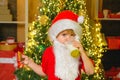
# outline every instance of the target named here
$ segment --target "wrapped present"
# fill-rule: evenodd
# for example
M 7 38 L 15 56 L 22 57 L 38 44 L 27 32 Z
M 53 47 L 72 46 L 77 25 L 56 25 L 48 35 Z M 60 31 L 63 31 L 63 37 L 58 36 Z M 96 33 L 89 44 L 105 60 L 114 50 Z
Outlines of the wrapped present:
M 17 60 L 15 54 L 15 52 L 13 51 L 0 51 L 0 80 L 16 80 L 16 76 L 14 74 L 15 69 L 16 71 L 17 64 Z
M 17 43 L 0 43 L 0 50 L 6 51 L 10 51 L 14 50 L 17 46 Z
M 108 48 L 111 49 L 120 49 L 120 36 L 116 36 L 112 37 L 107 37 L 106 40 L 107 38 Z
M 21 43 L 17 43 L 17 47 L 13 50 L 16 52 L 18 52 L 18 51 L 22 53 L 24 52 L 25 44 L 24 42 L 19 42 Z
M 103 13 L 99 11 L 98 14 L 98 18 L 103 18 L 104 17 Z

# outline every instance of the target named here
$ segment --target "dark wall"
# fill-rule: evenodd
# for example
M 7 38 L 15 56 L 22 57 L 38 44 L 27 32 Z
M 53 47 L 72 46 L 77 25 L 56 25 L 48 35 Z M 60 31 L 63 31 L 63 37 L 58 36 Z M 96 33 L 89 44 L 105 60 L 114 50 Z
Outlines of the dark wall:
M 101 32 L 105 34 L 105 36 L 120 36 L 120 20 L 103 20 L 101 21 L 102 27 Z
M 5 41 L 7 37 L 11 37 L 10 36 L 14 37 L 17 42 L 17 25 L 15 24 L 10 24 L 6 23 L 8 24 L 2 24 L 1 22 L 0 27 L 0 41 Z
M 107 52 L 103 53 L 102 62 L 105 70 L 109 70 L 110 68 L 114 66 L 115 67 L 120 67 L 120 50 L 108 50 Z

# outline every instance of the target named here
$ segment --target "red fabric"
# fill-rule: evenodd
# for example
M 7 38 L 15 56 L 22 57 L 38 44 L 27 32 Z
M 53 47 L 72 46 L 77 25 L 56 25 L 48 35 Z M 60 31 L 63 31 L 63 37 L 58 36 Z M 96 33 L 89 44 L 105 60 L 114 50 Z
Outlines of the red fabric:
M 103 18 L 104 17 L 103 13 L 99 11 L 98 14 L 98 18 Z
M 1 64 L 0 62 L 0 80 L 15 80 L 15 77 L 14 73 L 15 69 L 13 64 Z
M 48 47 L 45 51 L 42 57 L 42 65 L 41 63 L 42 67 L 42 68 L 45 74 L 47 74 L 48 78 L 48 80 L 60 80 L 60 79 L 56 77 L 54 73 L 55 73 L 55 57 L 53 53 L 53 48 L 52 47 Z M 75 80 L 80 80 L 80 74 L 77 79 Z
M 116 37 L 107 37 L 107 41 L 109 49 L 120 49 L 120 36 Z
M 0 57 L 11 58 L 15 56 L 15 55 L 14 51 L 0 51 Z
M 110 18 L 120 18 L 120 14 L 109 14 Z
M 81 64 L 81 66 L 79 66 L 79 71 L 81 69 L 85 72 L 84 64 Z M 80 57 L 80 62 L 83 63 L 82 59 Z
M 56 18 L 52 21 L 52 25 L 53 24 L 59 20 L 64 19 L 69 19 L 74 21 L 77 22 L 78 17 L 79 16 L 73 13 L 73 12 L 69 10 L 66 10 L 61 12 L 55 17 Z
M 120 80 L 120 78 L 116 78 L 116 77 L 111 80 Z
M 15 76 L 14 73 L 15 69 L 14 64 L 0 63 L 0 80 L 15 80 Z M 11 58 L 15 56 L 15 55 L 14 51 L 0 51 L 0 58 Z
M 117 80 L 119 78 L 115 77 L 119 74 L 120 70 L 120 68 L 112 67 L 110 70 L 106 71 L 105 72 L 105 77 L 107 78 L 111 77 L 115 79 L 112 80 Z
M 24 52 L 24 48 L 25 44 L 24 42 L 20 42 L 22 43 L 18 43 L 16 49 L 15 47 L 14 52 L 18 52 L 18 51 L 22 53 Z

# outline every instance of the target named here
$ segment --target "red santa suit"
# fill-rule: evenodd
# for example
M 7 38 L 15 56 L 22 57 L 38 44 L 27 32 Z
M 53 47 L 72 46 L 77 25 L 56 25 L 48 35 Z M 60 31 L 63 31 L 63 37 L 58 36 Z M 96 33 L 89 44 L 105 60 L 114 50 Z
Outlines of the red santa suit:
M 42 62 L 41 66 L 42 64 L 42 69 L 47 76 L 48 78 L 48 80 L 62 80 L 56 76 L 55 73 L 55 57 L 53 51 L 53 47 L 48 47 L 44 52 L 43 56 L 42 57 Z M 79 72 L 81 68 L 83 68 L 84 64 L 83 66 L 83 63 L 79 65 Z M 80 72 L 78 75 L 78 78 L 77 76 L 75 80 L 80 80 Z M 81 59 L 80 62 L 82 62 Z

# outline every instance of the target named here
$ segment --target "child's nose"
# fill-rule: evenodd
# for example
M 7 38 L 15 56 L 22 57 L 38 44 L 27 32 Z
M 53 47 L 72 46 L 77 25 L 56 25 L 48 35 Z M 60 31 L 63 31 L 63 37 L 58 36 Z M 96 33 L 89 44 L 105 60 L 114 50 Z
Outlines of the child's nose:
M 67 40 L 69 41 L 73 38 L 71 36 L 67 36 Z
M 70 36 L 68 34 L 67 39 L 70 39 Z

